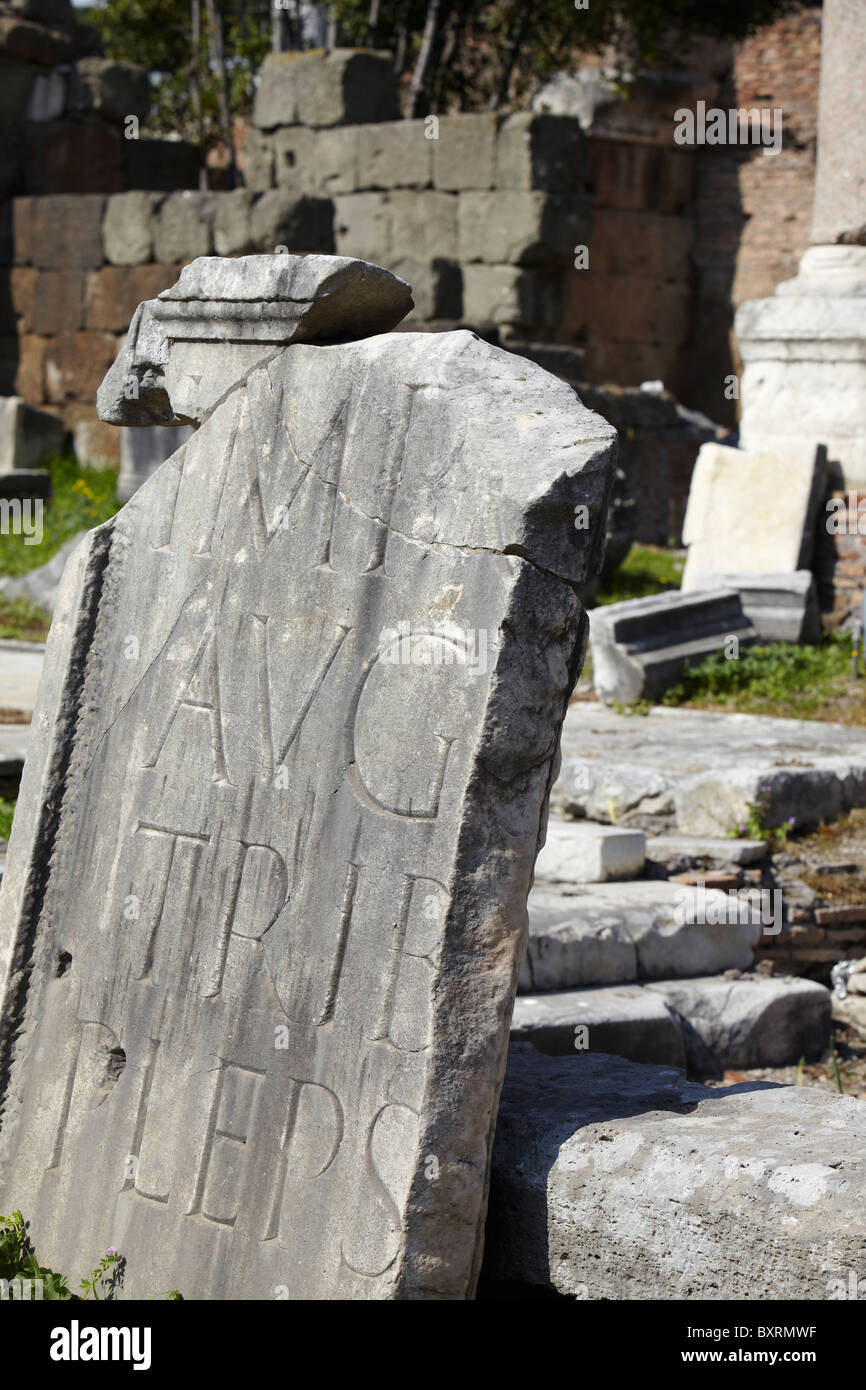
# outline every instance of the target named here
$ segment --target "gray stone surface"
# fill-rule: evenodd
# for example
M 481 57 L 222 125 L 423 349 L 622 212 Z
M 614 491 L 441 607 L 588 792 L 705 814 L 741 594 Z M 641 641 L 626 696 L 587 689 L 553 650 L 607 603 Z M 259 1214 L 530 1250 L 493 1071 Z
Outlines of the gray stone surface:
M 593 683 L 597 694 L 606 702 L 632 703 L 644 699 L 655 699 L 677 682 L 687 664 L 696 664 L 713 652 L 724 652 L 731 637 L 740 647 L 756 641 L 755 631 L 745 614 L 738 594 L 729 588 L 691 593 L 674 592 L 620 602 L 590 610 L 590 635 L 593 664 Z
M 435 142 L 426 136 L 427 126 L 423 120 L 406 120 L 367 125 L 358 128 L 358 166 L 360 186 L 370 189 L 411 188 L 424 189 L 432 183 L 432 149 Z
M 496 191 L 464 191 L 458 201 L 459 258 L 464 261 L 569 267 L 573 266 L 575 246 L 589 243 L 590 227 L 588 206 L 585 199 L 575 195 L 552 195 L 542 192 Z
M 821 621 L 814 578 L 810 570 L 797 570 L 784 573 L 771 574 L 734 572 L 696 574 L 691 589 L 733 589 L 739 594 L 745 615 L 763 642 L 817 643 L 821 634 Z
M 435 188 L 447 191 L 460 191 L 468 189 L 488 189 L 494 186 L 497 119 L 492 113 L 463 113 L 438 118 L 438 138 L 430 142 L 433 147 L 433 179 Z
M 662 995 L 652 993 L 638 985 L 624 985 L 526 996 L 516 998 L 510 1038 L 515 1043 L 529 1043 L 540 1052 L 553 1056 L 573 1056 L 575 1052 L 590 1049 L 594 1052 L 622 1057 L 635 1062 L 649 1062 L 685 1067 L 686 1055 L 680 1021 Z
M 135 426 L 199 423 L 210 408 L 259 360 L 290 341 L 335 342 L 385 331 L 395 326 L 412 306 L 411 287 L 386 270 L 347 258 L 278 254 L 234 258 L 204 257 L 185 267 L 175 285 L 136 310 L 125 343 L 96 394 L 99 417 L 111 423 Z
M 11 799 L 17 796 L 30 741 L 30 731 L 28 726 L 19 724 L 4 725 L 0 724 L 0 796 Z
M 761 1082 L 714 1089 L 686 1081 L 681 1072 L 591 1054 L 553 1060 L 525 1047 L 512 1048 L 497 1126 L 485 1270 L 494 1278 L 549 1287 L 576 1298 L 737 1300 L 828 1299 L 840 1272 L 860 1271 L 866 1231 L 866 1103 L 806 1087 L 775 1087 Z
M 752 950 L 763 934 L 759 910 L 734 901 L 718 890 L 702 890 L 662 881 L 641 880 L 633 883 L 597 884 L 567 892 L 542 882 L 536 883 L 529 896 L 529 943 L 519 985 L 524 992 L 709 974 L 733 968 L 744 969 L 752 965 Z M 695 920 L 701 916 L 716 916 L 725 918 L 719 922 Z
M 802 1056 L 808 1061 L 819 1061 L 828 1046 L 831 1009 L 831 992 L 817 981 L 795 978 L 762 977 L 747 975 L 737 979 L 702 978 L 667 980 L 647 984 L 645 989 L 661 994 L 672 1008 L 690 1025 L 700 1042 L 699 1047 L 687 1044 L 687 1055 L 696 1072 L 711 1067 L 779 1067 L 795 1064 Z
M 866 225 L 866 144 L 864 138 L 866 111 L 862 75 L 866 67 L 866 30 L 862 5 L 856 0 L 825 0 L 822 10 L 821 39 L 821 66 L 818 108 L 818 132 L 812 242 L 825 243 L 862 239 Z
M 391 54 L 368 50 L 334 49 L 329 52 L 318 50 L 301 53 L 290 52 L 267 55 L 260 71 L 253 112 L 254 125 L 264 129 L 297 124 L 318 127 L 359 124 L 395 120 L 399 117 L 398 85 Z
M 560 821 L 552 818 L 548 824 L 546 839 L 536 862 L 536 879 L 565 883 L 590 883 L 636 878 L 643 870 L 645 837 L 642 831 L 616 828 L 585 821 Z
M 245 378 L 179 452 L 72 557 L 52 630 L 0 899 L 0 1072 L 6 1089 L 0 1144 L 0 1201 L 21 1204 L 43 1260 L 77 1278 L 94 1251 L 114 1243 L 127 1255 L 126 1297 L 172 1288 L 202 1299 L 466 1297 L 474 1285 L 492 1133 L 518 966 L 526 941 L 525 905 L 569 691 L 581 660 L 584 619 L 574 590 L 599 563 L 615 441 L 610 426 L 583 409 L 569 387 L 465 332 L 385 335 L 331 347 L 296 343 Z M 575 505 L 590 507 L 589 530 L 573 528 Z
M 114 195 L 107 198 L 102 227 L 103 246 L 106 260 L 109 264 L 123 266 L 138 265 L 152 260 L 154 243 L 154 215 L 163 195 L 141 191 L 131 191 Z
M 121 463 L 117 485 L 118 497 L 126 502 L 163 462 L 174 454 L 191 436 L 193 429 L 189 426 L 166 427 L 162 426 L 123 428 L 121 436 Z
M 495 156 L 495 176 L 497 188 L 521 191 L 539 189 L 572 193 L 581 186 L 587 163 L 587 143 L 578 120 L 569 116 L 539 115 L 529 112 L 519 112 L 505 118 L 498 132 Z
M 31 470 L 37 469 L 47 455 L 61 451 L 67 438 L 67 431 L 62 421 L 50 414 L 24 402 L 19 396 L 0 397 L 0 474 L 14 469 Z
M 702 865 L 711 868 L 729 864 L 750 865 L 760 860 L 767 852 L 768 844 L 767 840 L 759 840 L 676 835 L 651 837 L 645 841 L 645 859 L 661 864 L 674 873 Z
M 330 254 L 335 248 L 333 225 L 333 206 L 330 199 L 301 195 L 281 189 L 274 189 L 261 194 L 252 207 L 250 216 L 251 236 L 256 247 L 265 247 L 275 251 L 278 246 L 285 246 L 290 253 L 315 253 Z
M 183 262 L 211 255 L 213 248 L 213 224 L 219 202 L 217 195 L 186 190 L 172 193 L 162 201 L 154 217 L 154 260 L 165 263 Z
M 0 593 L 7 598 L 23 597 L 52 613 L 56 605 L 59 586 L 66 563 L 86 533 L 79 532 L 64 543 L 49 561 L 20 576 L 0 578 Z
M 563 730 L 561 771 L 552 793 L 552 805 L 563 814 L 663 833 L 674 830 L 691 836 L 722 838 L 747 820 L 747 801 L 762 803 L 767 825 L 782 825 L 792 816 L 809 825 L 835 819 L 842 811 L 866 804 L 866 738 L 862 729 L 825 722 L 660 707 L 641 717 L 619 714 L 591 701 L 571 705 Z
M 256 252 L 252 233 L 251 216 L 255 195 L 246 188 L 233 190 L 222 195 L 218 203 L 213 226 L 214 250 L 217 256 L 241 255 Z

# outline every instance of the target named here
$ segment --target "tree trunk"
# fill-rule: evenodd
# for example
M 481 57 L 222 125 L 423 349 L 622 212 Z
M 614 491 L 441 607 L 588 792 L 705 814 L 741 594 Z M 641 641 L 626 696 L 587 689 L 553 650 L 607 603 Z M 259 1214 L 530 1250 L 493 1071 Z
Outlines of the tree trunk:
M 488 109 L 497 112 L 507 98 L 511 77 L 525 36 L 529 15 L 529 0 L 524 0 L 523 6 L 512 25 L 509 37 L 508 49 L 499 82 L 488 104 Z
M 418 117 L 424 114 L 424 106 L 426 101 L 429 71 L 440 20 L 440 0 L 429 0 L 421 44 L 413 73 L 409 94 L 408 105 L 410 117 Z
M 205 164 L 203 147 L 204 141 L 203 118 L 200 75 L 201 15 L 200 0 L 190 0 L 191 39 L 189 71 L 190 92 L 196 140 L 202 155 L 202 162 L 199 172 L 199 188 L 203 191 L 207 186 L 207 172 Z
M 380 0 L 370 0 L 367 29 L 365 37 L 365 43 L 368 48 L 376 49 L 377 33 L 380 14 Z
M 217 7 L 217 0 L 205 0 L 208 18 L 208 40 L 210 60 L 216 74 L 218 85 L 218 101 L 223 140 L 226 148 L 228 163 L 229 185 L 232 189 L 237 181 L 237 168 L 230 108 L 228 80 L 224 51 L 221 17 Z

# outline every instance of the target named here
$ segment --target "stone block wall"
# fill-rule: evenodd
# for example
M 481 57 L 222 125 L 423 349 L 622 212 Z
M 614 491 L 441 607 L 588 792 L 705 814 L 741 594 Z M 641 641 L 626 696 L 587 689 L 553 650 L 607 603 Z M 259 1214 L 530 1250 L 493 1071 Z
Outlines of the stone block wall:
M 73 435 L 77 454 L 83 460 L 119 463 L 120 431 L 97 420 L 95 405 L 96 390 L 116 355 L 137 305 L 175 283 L 182 265 L 200 254 L 230 254 L 288 244 L 292 250 L 333 252 L 332 206 L 328 200 L 271 193 L 202 194 L 182 191 L 167 195 L 136 191 L 114 195 L 66 195 L 16 198 L 5 205 L 0 235 L 0 284 L 6 288 L 0 306 L 0 394 L 14 394 L 61 417 Z

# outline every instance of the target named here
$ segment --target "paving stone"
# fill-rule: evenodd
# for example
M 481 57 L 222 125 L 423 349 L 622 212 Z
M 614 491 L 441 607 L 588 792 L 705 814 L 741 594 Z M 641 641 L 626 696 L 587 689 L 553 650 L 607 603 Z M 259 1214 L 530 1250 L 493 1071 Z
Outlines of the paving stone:
M 760 912 L 715 890 L 701 890 L 648 880 L 627 883 L 603 883 L 565 891 L 542 882 L 536 883 L 529 896 L 529 946 L 519 985 L 522 991 L 559 990 L 581 986 L 714 973 L 733 968 L 744 969 L 752 964 L 752 950 L 762 938 Z M 723 920 L 695 920 L 703 915 Z
M 670 868 L 674 872 L 703 863 L 715 867 L 729 863 L 744 865 L 754 864 L 764 857 L 768 848 L 768 841 L 762 840 L 720 838 L 678 835 L 668 835 L 648 838 L 645 847 L 646 858 Z
M 686 1056 L 680 1022 L 663 997 L 648 992 L 636 984 L 558 993 L 519 996 L 515 1002 L 511 1033 L 512 1043 L 529 1043 L 540 1052 L 555 1056 L 571 1056 L 577 1050 L 609 1054 L 634 1061 L 685 1066 Z
M 866 1207 L 860 1198 L 866 1176 L 866 1104 L 813 1088 L 752 1083 L 712 1089 L 686 1080 L 680 1071 L 592 1054 L 551 1059 L 525 1046 L 511 1049 L 496 1134 L 485 1269 L 490 1278 L 548 1288 L 577 1299 L 679 1299 L 798 1300 L 836 1298 L 841 1274 L 862 1268 Z M 760 1239 L 744 1239 L 744 1232 L 760 1232 Z
M 584 821 L 562 821 L 551 819 L 548 824 L 546 839 L 536 861 L 536 878 L 551 882 L 594 883 L 614 879 L 635 879 L 643 870 L 645 837 L 642 831 L 621 829 Z

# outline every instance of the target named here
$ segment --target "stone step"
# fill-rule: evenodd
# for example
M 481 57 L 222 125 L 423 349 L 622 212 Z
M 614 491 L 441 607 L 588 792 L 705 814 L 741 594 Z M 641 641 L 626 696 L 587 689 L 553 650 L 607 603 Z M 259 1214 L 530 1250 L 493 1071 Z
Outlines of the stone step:
M 746 821 L 748 801 L 762 804 L 767 826 L 783 825 L 793 816 L 799 825 L 833 821 L 851 807 L 866 805 L 866 730 L 832 723 L 723 712 L 656 708 L 644 716 L 618 714 L 597 702 L 577 702 L 570 706 L 563 726 L 561 770 L 551 796 L 551 808 L 558 814 L 663 834 L 722 837 Z
M 796 978 L 776 978 L 749 974 L 734 978 L 716 976 L 518 996 L 512 1023 L 512 1040 L 532 1042 L 539 1050 L 554 1055 L 567 1055 L 576 1050 L 611 1053 L 634 1061 L 686 1065 L 694 1075 L 719 1076 L 726 1067 L 764 1067 L 794 1065 L 802 1056 L 808 1061 L 820 1059 L 829 1042 L 831 993 L 817 982 Z
M 701 573 L 694 576 L 690 591 L 722 588 L 733 589 L 739 593 L 744 612 L 762 641 L 771 642 L 816 643 L 821 635 L 821 620 L 814 578 L 810 570 L 798 570 L 786 573 L 755 573 L 727 572 L 723 574 Z
M 581 1300 L 763 1300 L 848 1298 L 850 1271 L 862 1274 L 866 1226 L 866 1104 L 814 1088 L 750 1083 L 712 1089 L 689 1081 L 675 1067 L 637 1066 L 620 1058 L 592 1053 L 552 1059 L 524 1046 L 511 1048 L 496 1128 L 484 1269 L 484 1279 L 535 1286 Z
M 756 908 L 746 913 L 745 906 L 717 890 L 702 890 L 661 881 L 641 880 L 629 883 L 599 884 L 567 891 L 541 883 L 534 886 L 528 898 L 529 944 L 519 986 L 521 991 L 549 990 L 718 973 L 729 968 L 746 969 L 752 965 L 752 950 L 762 936 L 762 926 Z M 733 917 L 741 905 L 748 920 L 694 921 L 700 915 Z
M 746 866 L 755 863 L 766 854 L 768 847 L 767 840 L 760 840 L 678 835 L 667 835 L 647 838 L 645 846 L 646 859 L 650 864 L 659 866 L 669 873 L 676 873 L 702 867 L 713 869 L 732 864 Z
M 634 879 L 643 871 L 645 836 L 642 831 L 616 828 L 587 821 L 565 821 L 550 819 L 545 843 L 536 860 L 535 879 L 549 882 L 586 883 Z

